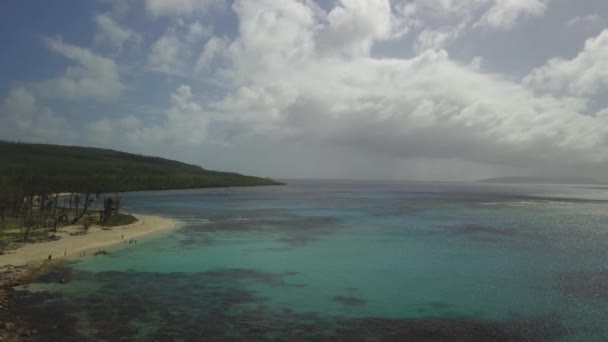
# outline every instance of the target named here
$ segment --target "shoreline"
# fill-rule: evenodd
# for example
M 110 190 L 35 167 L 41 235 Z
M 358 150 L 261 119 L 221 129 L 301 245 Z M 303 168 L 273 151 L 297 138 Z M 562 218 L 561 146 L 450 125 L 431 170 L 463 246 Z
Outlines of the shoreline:
M 51 260 L 79 258 L 82 254 L 87 255 L 91 252 L 117 245 L 124 241 L 154 234 L 173 231 L 179 227 L 179 221 L 172 219 L 152 215 L 132 214 L 139 220 L 132 224 L 107 228 L 92 226 L 86 235 L 69 235 L 81 228 L 71 226 L 62 228 L 56 235 L 62 237 L 58 240 L 27 244 L 0 256 L 0 269 L 23 266 L 32 263 L 47 261 L 50 254 Z
M 36 334 L 36 330 L 28 331 L 28 324 L 17 317 L 9 317 L 7 311 L 14 293 L 14 287 L 19 285 L 26 284 L 45 272 L 58 261 L 64 261 L 73 260 L 82 256 L 93 256 L 94 252 L 108 248 L 117 249 L 127 246 L 126 241 L 137 238 L 141 239 L 173 231 L 181 227 L 181 222 L 174 219 L 151 215 L 133 214 L 139 221 L 128 225 L 116 226 L 109 229 L 98 226 L 92 226 L 86 235 L 70 235 L 70 232 L 78 231 L 80 227 L 74 226 L 64 227 L 58 232 L 59 240 L 49 241 L 24 245 L 4 255 L 0 255 L 0 340 L 5 341 L 19 341 L 32 334 Z M 53 256 L 51 260 L 47 259 L 49 255 Z

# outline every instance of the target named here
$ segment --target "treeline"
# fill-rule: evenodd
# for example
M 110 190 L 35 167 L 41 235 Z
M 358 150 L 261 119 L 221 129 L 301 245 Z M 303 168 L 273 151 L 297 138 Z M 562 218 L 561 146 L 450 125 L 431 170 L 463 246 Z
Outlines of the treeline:
M 54 184 L 51 179 L 44 176 L 23 174 L 10 176 L 0 176 L 0 252 L 12 241 L 30 241 L 33 237 L 46 239 L 54 236 L 62 226 L 79 224 L 83 228 L 81 233 L 85 233 L 92 224 L 104 224 L 113 216 L 118 215 L 122 199 L 116 194 L 102 194 L 103 184 L 94 178 L 90 179 L 87 183 L 71 184 L 66 188 L 62 187 L 70 183 Z M 72 190 L 67 193 L 62 190 Z

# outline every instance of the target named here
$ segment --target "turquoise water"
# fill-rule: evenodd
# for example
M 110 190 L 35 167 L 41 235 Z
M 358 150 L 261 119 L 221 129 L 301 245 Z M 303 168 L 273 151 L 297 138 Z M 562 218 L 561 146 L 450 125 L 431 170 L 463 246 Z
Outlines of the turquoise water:
M 110 255 L 85 258 L 59 267 L 21 290 L 12 314 L 34 323 L 42 340 L 205 340 L 407 340 L 608 341 L 608 206 L 607 202 L 541 198 L 536 193 L 559 193 L 551 189 L 504 187 L 469 184 L 329 182 L 297 181 L 283 187 L 145 192 L 124 195 L 129 210 L 178 218 L 185 224 L 177 231 L 113 250 Z M 67 284 L 58 284 L 60 278 L 68 279 Z

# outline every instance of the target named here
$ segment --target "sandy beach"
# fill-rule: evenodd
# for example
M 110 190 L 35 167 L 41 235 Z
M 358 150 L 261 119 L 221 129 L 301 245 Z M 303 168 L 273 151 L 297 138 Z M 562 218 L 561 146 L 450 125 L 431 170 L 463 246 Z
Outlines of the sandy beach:
M 0 269 L 9 265 L 20 266 L 39 261 L 47 260 L 50 254 L 53 260 L 64 258 L 76 258 L 80 256 L 84 253 L 89 254 L 129 240 L 139 238 L 153 234 L 170 231 L 176 229 L 179 223 L 177 220 L 149 215 L 133 215 L 138 218 L 138 221 L 132 224 L 104 229 L 98 226 L 92 226 L 86 235 L 70 235 L 70 233 L 79 231 L 80 227 L 76 226 L 64 227 L 56 235 L 62 237 L 58 240 L 40 243 L 28 244 L 20 248 L 11 251 L 5 255 L 0 255 Z

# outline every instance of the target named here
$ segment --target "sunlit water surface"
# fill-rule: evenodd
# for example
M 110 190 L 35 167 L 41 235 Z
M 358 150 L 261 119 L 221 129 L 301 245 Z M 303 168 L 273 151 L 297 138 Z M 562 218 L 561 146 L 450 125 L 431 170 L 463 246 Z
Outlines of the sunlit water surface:
M 292 181 L 288 186 L 132 193 L 123 196 L 128 211 L 157 214 L 182 220 L 185 225 L 176 232 L 121 246 L 107 256 L 88 257 L 57 268 L 19 291 L 11 313 L 29 322 L 38 330 L 37 339 L 58 341 L 115 340 L 311 340 L 334 339 L 405 340 L 608 341 L 608 204 L 604 202 L 563 199 L 563 194 L 605 194 L 605 189 L 495 186 L 480 184 Z M 539 194 L 558 198 L 539 198 Z

